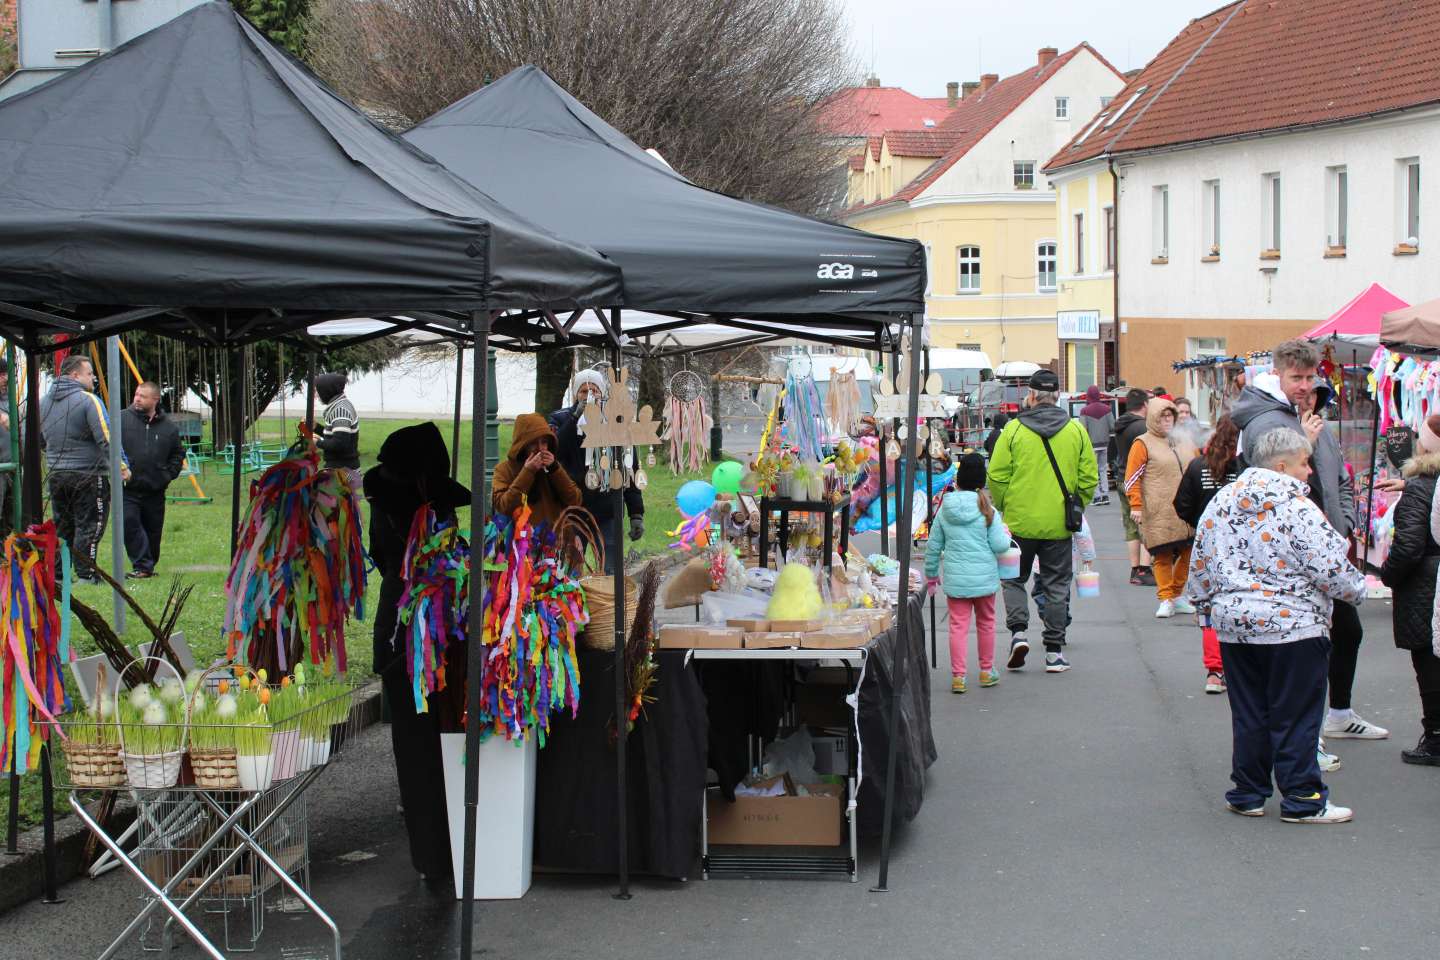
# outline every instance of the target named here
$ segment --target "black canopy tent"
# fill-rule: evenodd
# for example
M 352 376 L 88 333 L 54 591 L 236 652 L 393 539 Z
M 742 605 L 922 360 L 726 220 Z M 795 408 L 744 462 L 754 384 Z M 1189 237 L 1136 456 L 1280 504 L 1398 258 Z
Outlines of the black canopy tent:
M 523 66 L 451 105 L 404 134 L 409 140 L 511 208 L 561 235 L 586 242 L 620 265 L 625 275 L 624 300 L 611 306 L 659 314 L 666 319 L 621 327 L 621 310 L 595 311 L 617 364 L 627 342 L 669 334 L 683 341 L 684 328 L 702 322 L 735 328 L 734 348 L 789 337 L 899 355 L 901 332 L 911 328 L 907 418 L 914 424 L 919 388 L 925 281 L 925 249 L 915 240 L 880 236 L 731 197 L 696 186 L 600 118 L 535 66 Z M 562 319 L 551 312 L 505 332 L 510 347 L 530 350 L 583 339 L 578 327 L 583 310 Z M 887 767 L 879 889 L 887 885 L 895 771 L 894 752 Z M 624 738 L 617 753 L 621 797 L 620 896 L 628 896 L 624 811 Z M 900 530 L 909 531 L 914 489 L 901 497 Z M 908 534 L 897 538 L 902 565 L 908 569 L 912 542 Z M 915 462 L 917 430 L 906 432 L 905 460 Z M 623 712 L 623 670 L 617 668 L 617 713 Z M 902 649 L 908 642 L 909 617 L 899 616 Z M 623 571 L 617 570 L 617 607 L 623 609 Z M 908 604 L 908 578 L 902 577 L 901 608 Z M 890 718 L 890 736 L 896 737 L 899 709 Z M 617 626 L 617 666 L 625 647 Z M 724 349 L 728 344 L 709 343 L 704 349 Z
M 621 295 L 621 271 L 590 248 L 561 239 L 519 217 L 363 116 L 267 41 L 222 1 L 200 6 L 86 65 L 0 105 L 0 330 L 29 354 L 24 495 L 26 517 L 38 521 L 41 508 L 37 356 L 62 346 L 44 338 L 68 335 L 67 346 L 136 328 L 229 349 L 269 337 L 316 349 L 303 328 L 325 318 L 407 311 L 394 327 L 429 329 L 470 340 L 476 356 L 475 407 L 484 410 L 486 345 L 491 324 L 504 312 L 504 325 L 552 311 L 615 302 Z M 481 417 L 472 422 L 472 512 L 481 529 L 489 510 Z M 47 826 L 53 806 L 47 751 L 43 765 Z M 238 526 L 241 470 L 233 473 L 233 526 Z M 471 607 L 471 636 L 481 635 L 482 608 Z

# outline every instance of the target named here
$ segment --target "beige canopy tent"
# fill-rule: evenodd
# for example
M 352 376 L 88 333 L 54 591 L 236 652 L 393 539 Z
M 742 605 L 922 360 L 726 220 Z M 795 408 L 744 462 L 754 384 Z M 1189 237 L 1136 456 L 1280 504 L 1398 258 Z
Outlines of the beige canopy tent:
M 1440 299 L 1433 299 L 1420 304 L 1391 311 L 1382 315 L 1380 342 L 1385 346 L 1403 353 L 1422 356 L 1440 356 Z

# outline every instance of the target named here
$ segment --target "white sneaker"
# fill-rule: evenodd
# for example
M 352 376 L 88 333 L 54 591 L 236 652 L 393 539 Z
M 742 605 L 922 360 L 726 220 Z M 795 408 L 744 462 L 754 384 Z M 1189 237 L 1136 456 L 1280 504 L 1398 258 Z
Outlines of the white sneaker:
M 1173 600 L 1173 609 L 1174 613 L 1184 615 L 1192 615 L 1196 612 L 1196 608 L 1187 599 L 1180 597 Z
M 1288 823 L 1317 824 L 1336 824 L 1350 822 L 1353 818 L 1353 809 L 1335 805 L 1327 801 L 1325 807 L 1316 813 L 1308 816 L 1292 816 L 1282 815 L 1281 820 Z
M 1176 611 L 1176 605 L 1174 601 L 1167 599 L 1161 601 L 1155 613 L 1155 618 L 1166 619 L 1171 618 Z
M 1323 730 L 1324 735 L 1340 739 L 1387 739 L 1391 733 L 1387 729 L 1371 723 L 1352 711 L 1348 720 L 1333 722 L 1327 717 Z
M 1342 767 L 1341 759 L 1336 755 L 1323 751 L 1323 739 L 1317 751 L 1317 762 L 1321 771 L 1327 773 L 1333 772 L 1338 770 Z

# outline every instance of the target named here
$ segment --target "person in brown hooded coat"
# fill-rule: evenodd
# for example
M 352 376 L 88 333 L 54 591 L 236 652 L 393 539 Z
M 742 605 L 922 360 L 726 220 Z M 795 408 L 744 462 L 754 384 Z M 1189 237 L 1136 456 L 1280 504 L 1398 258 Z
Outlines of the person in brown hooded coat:
M 1127 458 L 1124 488 L 1132 510 L 1132 517 L 1142 531 L 1145 546 L 1152 555 L 1159 603 L 1156 618 L 1168 618 L 1177 613 L 1187 614 L 1196 612 L 1184 595 L 1195 530 L 1176 514 L 1174 500 L 1187 466 L 1195 454 L 1191 446 L 1177 446 L 1170 437 L 1178 417 L 1173 401 L 1156 396 L 1149 401 L 1146 412 L 1147 431 L 1136 439 Z
M 498 464 L 493 475 L 492 505 L 496 512 L 511 515 L 527 500 L 530 507 L 532 524 L 544 521 L 553 524 L 566 507 L 581 505 L 582 493 L 568 473 L 555 461 L 556 436 L 545 417 L 535 412 L 519 415 L 515 422 L 512 442 L 505 460 Z

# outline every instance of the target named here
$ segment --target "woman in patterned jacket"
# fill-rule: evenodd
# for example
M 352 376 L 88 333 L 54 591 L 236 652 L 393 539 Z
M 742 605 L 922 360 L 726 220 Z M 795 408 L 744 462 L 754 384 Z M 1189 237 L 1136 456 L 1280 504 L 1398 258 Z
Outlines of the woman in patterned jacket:
M 1267 431 L 1255 444 L 1252 466 L 1216 495 L 1200 518 L 1187 590 L 1192 598 L 1210 607 L 1213 626 L 1219 636 L 1232 716 L 1232 789 L 1226 793 L 1226 808 L 1242 816 L 1263 817 L 1273 778 L 1281 793 L 1281 819 L 1292 823 L 1338 823 L 1352 820 L 1352 810 L 1329 803 L 1315 751 L 1324 712 L 1333 600 L 1359 603 L 1364 596 L 1365 578 L 1347 560 L 1347 544 L 1309 497 L 1310 441 L 1289 427 Z

